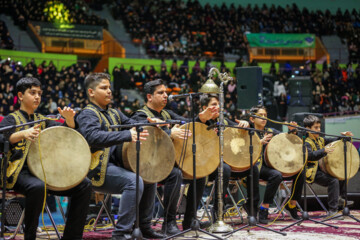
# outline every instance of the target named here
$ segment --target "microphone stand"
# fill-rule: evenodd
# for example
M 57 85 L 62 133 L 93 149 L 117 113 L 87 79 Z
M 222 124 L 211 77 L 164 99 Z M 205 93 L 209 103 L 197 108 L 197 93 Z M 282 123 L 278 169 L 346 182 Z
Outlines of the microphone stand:
M 132 239 L 142 240 L 143 238 L 141 231 L 139 227 L 139 187 L 140 159 L 140 134 L 143 130 L 143 126 L 157 126 L 163 124 L 168 124 L 165 122 L 163 123 L 137 123 L 125 125 L 112 125 L 108 127 L 111 128 L 115 128 L 119 129 L 124 128 L 130 128 L 135 127 L 137 132 L 136 149 L 136 194 L 135 198 L 136 204 L 136 216 L 135 227 L 132 234 Z M 183 121 L 174 120 L 170 123 L 172 124 L 176 123 L 180 123 Z
M 344 163 L 345 185 L 345 206 L 343 210 L 341 215 L 336 215 L 322 221 L 323 222 L 327 221 L 343 216 L 347 216 L 358 222 L 360 222 L 360 220 L 350 214 L 350 211 L 347 205 L 347 167 L 347 142 L 350 142 L 350 138 L 346 136 L 347 137 L 342 137 L 342 140 L 344 144 Z
M 284 231 L 284 230 L 297 224 L 299 225 L 305 221 L 310 221 L 316 223 L 325 225 L 329 227 L 334 227 L 332 228 L 338 229 L 338 226 L 331 225 L 320 221 L 315 220 L 309 217 L 309 215 L 307 209 L 307 203 L 306 182 L 306 174 L 303 174 L 304 182 L 303 190 L 304 194 L 304 208 L 302 214 L 301 219 L 287 226 L 280 229 L 280 231 Z M 296 126 L 289 124 L 283 124 L 289 126 L 296 128 L 299 132 L 299 134 L 302 138 L 302 142 L 303 162 L 304 166 L 306 163 L 307 151 L 305 144 L 305 140 L 307 135 L 307 132 L 324 134 L 323 133 L 314 131 L 311 130 L 303 127 Z M 260 117 L 256 115 L 251 115 L 251 117 L 260 118 L 258 119 L 269 120 L 266 118 Z M 302 171 L 306 172 L 306 167 L 305 165 Z
M 195 231 L 195 237 L 197 238 L 199 237 L 198 232 L 199 231 L 210 236 L 214 237 L 214 238 L 222 240 L 222 238 L 208 232 L 202 229 L 200 229 L 200 225 L 199 221 L 196 216 L 197 209 L 196 200 L 196 155 L 195 126 L 194 101 L 193 96 L 193 95 L 194 94 L 189 94 L 189 99 L 191 103 L 191 111 L 193 130 L 192 136 L 193 136 L 192 152 L 193 156 L 193 207 L 194 213 L 193 220 L 189 229 L 185 230 L 173 235 L 166 238 L 165 239 L 165 240 L 173 238 L 184 234 L 191 231 Z M 195 95 L 200 95 L 197 93 L 195 93 Z
M 280 232 L 261 225 L 257 224 L 256 218 L 254 215 L 253 189 L 254 184 L 253 175 L 253 144 L 252 139 L 255 132 L 264 132 L 264 130 L 260 130 L 252 128 L 248 128 L 236 126 L 232 126 L 220 124 L 223 127 L 237 128 L 240 129 L 247 130 L 250 138 L 249 144 L 250 164 L 250 173 L 248 176 L 250 179 L 250 186 L 251 190 L 250 195 L 250 216 L 248 216 L 248 224 L 230 232 L 223 235 L 223 236 L 227 236 L 237 232 L 245 228 L 249 228 L 247 230 L 249 233 L 252 227 L 257 227 L 280 234 L 284 236 L 288 235 L 285 233 Z
M 221 81 L 220 86 L 219 100 L 220 104 L 219 119 L 221 126 L 219 126 L 219 134 L 220 155 L 220 165 L 218 168 L 218 182 L 217 180 L 218 190 L 217 194 L 218 202 L 218 208 L 217 213 L 218 217 L 216 222 L 209 227 L 209 232 L 223 233 L 227 233 L 228 232 L 233 231 L 233 229 L 230 225 L 226 224 L 223 220 L 223 168 L 224 160 L 223 162 L 224 148 L 224 94 L 224 90 L 223 84 L 224 86 L 224 81 Z
M 8 158 L 9 146 L 9 142 L 8 140 L 4 138 L 5 139 L 4 144 L 3 151 L 4 155 L 2 161 L 2 184 L 3 182 L 2 191 L 2 196 L 1 213 L 2 211 L 1 218 L 1 227 L 0 240 L 5 240 L 4 234 L 5 230 L 5 223 L 4 225 L 5 219 L 5 206 L 6 192 L 7 176 Z M 46 121 L 46 119 L 42 119 L 40 120 L 24 123 L 25 124 L 13 125 L 7 126 L 0 128 L 0 133 L 8 132 L 13 130 L 14 129 L 21 127 L 38 123 L 45 121 Z

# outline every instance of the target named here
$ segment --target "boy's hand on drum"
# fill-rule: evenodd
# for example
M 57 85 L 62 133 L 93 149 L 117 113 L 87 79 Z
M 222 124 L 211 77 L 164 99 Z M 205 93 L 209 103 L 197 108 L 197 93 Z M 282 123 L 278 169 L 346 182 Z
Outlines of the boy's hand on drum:
M 247 121 L 243 120 L 241 120 L 235 119 L 235 120 L 238 124 L 239 127 L 248 128 L 250 127 L 250 125 Z
M 214 106 L 210 106 L 212 107 L 207 107 L 206 109 L 199 113 L 199 117 L 200 121 L 204 123 L 209 120 L 214 118 L 217 117 L 218 113 L 218 107 Z
M 70 128 L 75 128 L 75 122 L 74 117 L 76 113 L 73 109 L 69 107 L 64 107 L 62 110 L 59 106 L 58 109 L 58 110 L 61 115 L 65 118 L 67 126 L 72 127 Z
M 132 142 L 136 142 L 137 140 L 137 131 L 135 127 L 134 127 L 130 129 L 132 140 Z M 145 141 L 147 138 L 145 137 L 149 136 L 149 134 L 147 130 L 142 130 L 144 131 L 140 132 L 139 140 L 141 141 Z
M 342 135 L 347 136 L 354 136 L 352 132 L 351 131 L 347 131 L 345 132 L 341 132 Z
M 58 110 L 61 115 L 67 120 L 69 119 L 69 121 L 72 117 L 73 119 L 76 113 L 73 109 L 69 107 L 64 107 L 62 110 L 59 106 L 58 109 Z
M 291 121 L 288 126 L 289 131 L 296 131 L 296 128 L 289 125 L 298 126 L 298 125 L 295 121 Z
M 37 137 L 38 139 L 38 137 L 40 133 L 40 124 L 38 124 L 33 127 L 26 130 L 24 130 L 24 138 L 33 142 L 34 142 Z
M 166 121 L 156 118 L 152 118 L 148 117 L 147 119 L 149 122 L 150 123 L 163 123 Z M 159 124 L 155 126 L 160 127 L 165 126 L 170 127 L 170 125 L 168 124 Z
M 327 146 L 324 147 L 326 148 L 324 148 L 326 153 L 331 153 L 335 150 L 335 146 L 334 146 L 331 144 Z
M 271 139 L 273 135 L 272 133 L 265 133 L 264 137 L 261 139 L 261 144 L 263 145 L 268 143 Z
M 188 129 L 183 129 L 179 128 L 179 126 L 177 123 L 171 130 L 171 138 L 173 139 L 178 138 L 182 139 L 186 139 L 191 136 L 192 136 L 192 132 Z

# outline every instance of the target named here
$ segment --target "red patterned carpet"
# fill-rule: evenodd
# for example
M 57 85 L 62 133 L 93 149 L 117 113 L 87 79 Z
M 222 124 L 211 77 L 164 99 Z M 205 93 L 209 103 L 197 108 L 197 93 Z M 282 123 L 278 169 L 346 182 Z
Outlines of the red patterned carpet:
M 338 229 L 325 226 L 321 224 L 317 224 L 307 221 L 299 226 L 296 225 L 286 230 L 287 236 L 283 236 L 272 232 L 263 230 L 260 228 L 251 229 L 250 234 L 246 230 L 242 230 L 228 237 L 228 239 L 304 239 L 324 239 L 331 236 L 331 240 L 340 239 L 360 239 L 360 224 L 347 216 L 344 220 L 334 220 L 327 222 L 339 227 Z M 84 239 L 88 240 L 105 239 L 111 239 L 111 230 L 106 231 L 94 232 L 88 232 L 84 234 Z M 294 222 L 286 216 L 285 219 L 278 220 L 269 227 L 277 230 Z M 194 239 L 194 232 L 190 232 L 184 237 L 180 237 L 176 239 Z M 310 215 L 317 218 L 320 214 L 324 214 L 324 212 L 311 212 Z M 351 214 L 360 219 L 360 211 L 351 211 Z M 206 235 L 198 234 L 204 239 L 213 239 Z M 161 223 L 153 228 L 160 231 L 161 227 Z M 244 225 L 234 225 L 235 229 Z M 238 222 L 241 220 L 234 218 L 234 222 Z M 275 214 L 270 217 L 274 218 Z M 321 219 L 315 218 L 319 220 Z M 181 224 L 179 224 L 180 228 Z
M 301 224 L 300 226 L 296 225 L 284 231 L 288 235 L 285 236 L 258 228 L 253 228 L 249 232 L 244 229 L 226 238 L 229 239 L 259 239 L 263 240 L 268 239 L 304 239 L 315 240 L 329 238 L 332 240 L 345 240 L 360 239 L 360 223 L 359 223 L 348 217 L 343 220 L 334 220 L 327 222 L 339 227 L 338 229 L 333 228 L 307 221 Z M 100 229 L 96 231 L 86 231 L 84 234 L 84 240 L 111 239 L 111 234 L 112 230 L 102 230 Z M 268 227 L 277 230 L 294 222 L 290 218 L 286 216 L 285 219 L 280 219 Z M 232 223 L 229 218 L 225 220 L 230 224 L 233 224 L 235 229 L 244 225 L 238 224 L 241 220 L 238 218 L 234 218 Z M 195 232 L 190 232 L 184 236 L 175 239 L 194 239 Z M 350 213 L 360 220 L 360 210 L 352 210 Z M 310 212 L 310 216 L 317 217 L 321 214 L 324 214 L 324 212 Z M 213 239 L 212 237 L 199 233 L 201 239 Z M 160 232 L 161 224 L 157 224 L 154 229 Z M 43 234 L 36 239 L 47 239 L 46 235 Z M 18 234 L 15 239 L 23 239 L 23 234 Z M 51 232 L 51 239 L 57 239 L 53 232 Z M 272 219 L 274 219 L 275 215 L 271 215 Z M 321 220 L 318 217 L 314 219 Z M 181 229 L 181 225 L 179 222 L 179 226 Z

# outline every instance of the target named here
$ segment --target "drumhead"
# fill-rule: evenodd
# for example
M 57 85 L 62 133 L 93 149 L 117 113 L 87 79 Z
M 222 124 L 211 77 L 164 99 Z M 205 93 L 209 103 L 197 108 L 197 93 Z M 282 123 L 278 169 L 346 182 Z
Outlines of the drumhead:
M 40 140 L 41 160 L 44 168 L 47 184 L 49 189 L 57 191 L 61 191 L 71 189 L 80 183 L 86 176 L 89 170 L 91 159 L 91 154 L 89 146 L 87 142 L 82 135 L 75 130 L 67 127 L 59 126 L 43 129 L 39 136 Z M 27 162 L 31 173 L 40 179 L 45 182 L 45 180 L 40 159 L 38 140 L 31 143 L 27 158 Z
M 213 172 L 218 167 L 220 162 L 219 153 L 219 139 L 217 135 L 214 130 L 207 130 L 207 125 L 197 122 L 195 124 L 196 155 L 196 178 L 202 178 L 207 176 Z M 187 140 L 179 139 L 178 138 L 173 141 L 175 149 L 175 160 L 178 165 L 180 169 L 182 169 L 184 178 L 190 179 L 193 178 L 193 155 L 192 150 L 193 138 L 191 135 Z M 194 133 L 193 128 L 193 123 L 186 123 L 179 128 L 184 129 L 190 129 L 191 132 Z
M 273 168 L 281 172 L 284 177 L 289 177 L 294 175 L 298 173 L 302 169 L 303 165 L 303 161 L 302 140 L 297 136 L 293 134 L 282 133 L 273 137 L 268 144 L 266 148 L 265 156 L 266 163 Z M 307 150 L 306 154 L 305 161 L 307 158 Z
M 331 143 L 329 143 L 335 147 L 334 151 L 332 153 L 328 153 L 326 157 L 325 156 L 320 164 L 322 170 L 339 179 L 340 180 L 345 180 L 345 171 L 344 167 L 345 163 L 344 152 L 344 144 L 342 140 L 339 140 Z M 352 178 L 358 172 L 359 168 L 359 154 L 356 148 L 351 142 L 347 142 L 347 169 L 348 179 Z
M 156 183 L 161 181 L 165 179 L 171 172 L 175 164 L 175 152 L 173 144 L 170 137 L 162 129 L 155 127 L 147 126 L 143 128 L 149 132 L 149 136 L 147 136 L 147 140 L 141 142 L 140 153 L 140 175 L 145 183 Z M 136 143 L 132 142 L 128 142 L 123 145 L 122 157 L 123 155 L 123 163 L 126 168 L 135 172 L 136 170 Z
M 230 128 L 226 128 L 224 132 L 224 161 L 231 167 L 233 171 L 244 171 L 250 169 L 250 153 L 249 149 L 250 143 L 250 137 L 248 131 L 240 129 Z M 259 137 L 255 133 L 252 138 L 253 148 L 253 165 L 255 164 L 261 155 L 262 150 L 262 146 Z

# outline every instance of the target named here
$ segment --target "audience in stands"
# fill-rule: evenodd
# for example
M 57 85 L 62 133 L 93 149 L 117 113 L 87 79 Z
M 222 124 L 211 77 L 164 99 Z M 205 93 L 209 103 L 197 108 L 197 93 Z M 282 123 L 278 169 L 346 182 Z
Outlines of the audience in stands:
M 135 43 L 143 43 L 147 50 L 148 54 L 154 57 L 170 57 L 187 55 L 196 57 L 213 55 L 221 57 L 226 53 L 231 53 L 246 56 L 248 44 L 243 35 L 249 32 L 254 33 L 262 32 L 267 33 L 312 33 L 320 36 L 337 34 L 348 44 L 351 61 L 358 61 L 360 57 L 360 15 L 355 9 L 350 13 L 347 9 L 344 13 L 339 9 L 335 15 L 328 10 L 309 11 L 306 7 L 301 10 L 294 4 L 284 7 L 272 5 L 270 7 L 265 4 L 260 7 L 256 5 L 252 6 L 233 5 L 227 6 L 223 3 L 220 7 L 216 4 L 212 6 L 208 3 L 203 6 L 196 0 L 192 1 L 157 1 L 153 0 L 143 1 L 124 0 L 116 1 L 117 5 L 113 9 L 114 18 L 122 19 L 127 30 L 131 35 Z
M 38 78 L 43 84 L 43 100 L 38 110 L 45 114 L 56 113 L 57 107 L 70 106 L 78 111 L 88 104 L 83 84 L 86 76 L 89 72 L 87 65 L 75 64 L 66 68 L 57 69 L 52 62 L 43 62 L 37 65 L 34 60 L 24 65 L 19 62 L 8 59 L 0 60 L 0 115 L 5 115 L 19 107 L 14 86 L 21 77 L 30 75 Z M 112 107 L 121 109 L 125 114 L 130 115 L 141 107 L 139 99 L 132 101 L 125 95 L 121 95 L 120 89 L 134 89 L 138 88 L 141 92 L 142 86 L 147 82 L 161 77 L 167 84 L 169 94 L 180 94 L 198 91 L 201 86 L 206 80 L 207 73 L 212 66 L 210 60 L 202 70 L 199 61 L 191 70 L 186 60 L 180 65 L 175 59 L 167 70 L 165 61 L 161 64 L 159 72 L 154 66 L 143 66 L 138 70 L 133 67 L 126 69 L 123 65 L 114 67 L 112 71 L 113 77 L 113 100 Z M 313 87 L 313 111 L 329 115 L 334 114 L 350 114 L 360 110 L 360 68 L 359 64 L 354 70 L 352 63 L 343 69 L 336 60 L 329 66 L 323 64 L 323 70 L 316 69 L 314 64 L 307 63 L 305 67 L 299 71 L 299 75 L 307 75 L 311 78 Z M 283 67 L 278 73 L 274 68 L 269 69 L 275 78 L 274 88 L 272 93 L 278 105 L 279 116 L 285 120 L 287 107 L 289 103 L 287 68 Z M 232 119 L 239 118 L 241 113 L 236 109 L 237 99 L 236 81 L 231 81 L 224 87 L 224 92 L 226 116 Z M 187 98 L 170 102 L 168 106 L 187 118 L 190 113 L 190 103 Z M 221 72 L 231 72 L 224 65 L 219 68 Z M 237 65 L 253 65 L 257 63 L 246 64 L 240 59 Z
M 11 14 L 14 21 L 15 25 L 19 25 L 19 27 L 25 30 L 27 26 L 27 23 L 29 20 L 47 22 L 51 21 L 48 14 L 43 10 L 49 6 L 50 1 L 46 0 L 1 0 L 5 2 L 2 5 L 7 9 L 4 9 L 5 13 Z M 88 9 L 80 1 L 62 0 L 58 2 L 64 4 L 65 8 L 64 11 L 68 9 L 68 13 L 63 14 L 71 24 L 92 25 L 102 26 L 107 29 L 108 24 L 106 20 L 102 19 L 97 16 L 93 14 L 88 14 Z M 55 4 L 57 1 L 51 1 L 51 4 Z

